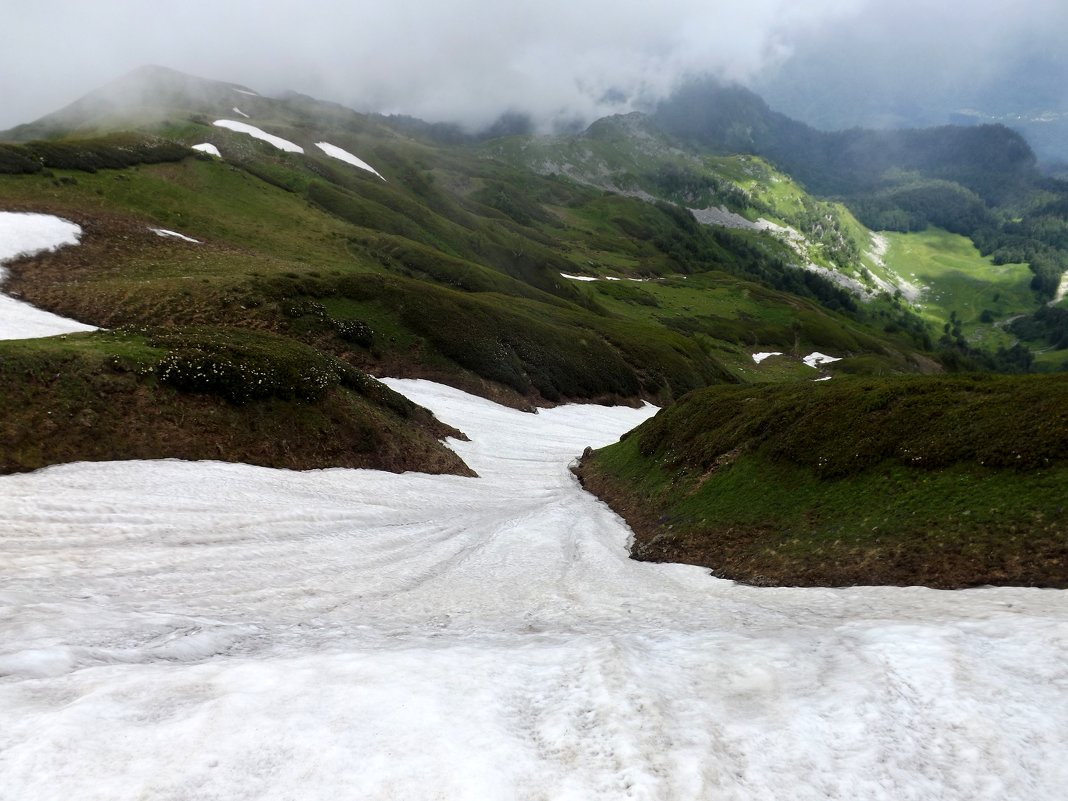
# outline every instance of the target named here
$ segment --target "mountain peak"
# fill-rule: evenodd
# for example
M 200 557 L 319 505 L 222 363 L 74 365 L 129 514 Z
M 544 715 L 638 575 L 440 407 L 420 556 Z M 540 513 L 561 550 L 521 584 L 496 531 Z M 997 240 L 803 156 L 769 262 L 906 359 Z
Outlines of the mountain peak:
M 186 114 L 231 114 L 235 104 L 255 102 L 260 95 L 243 85 L 202 78 L 159 65 L 143 65 L 91 92 L 67 106 L 28 124 L 18 126 L 0 137 L 16 140 L 41 139 L 69 133 L 89 134 L 106 129 L 118 116 L 144 126 L 174 116 L 175 112 Z

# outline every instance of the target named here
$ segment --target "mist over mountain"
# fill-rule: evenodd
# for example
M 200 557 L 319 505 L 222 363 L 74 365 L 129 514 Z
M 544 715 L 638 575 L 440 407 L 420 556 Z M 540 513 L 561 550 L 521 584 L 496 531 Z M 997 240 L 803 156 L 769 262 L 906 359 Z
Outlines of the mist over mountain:
M 1068 5 L 1045 0 L 1016 4 L 995 0 L 972 3 L 930 3 L 908 0 L 902 3 L 869 3 L 854 17 L 836 19 L 795 38 L 791 54 L 750 83 L 775 109 L 826 131 L 853 127 L 900 128 L 960 123 L 965 124 L 1003 123 L 1023 132 L 1042 159 L 1068 159 L 1068 81 L 1068 61 L 1062 45 L 1063 33 L 1068 27 Z
M 655 5 L 601 0 L 567 3 L 557 0 L 517 7 L 467 0 L 442 6 L 407 0 L 385 6 L 340 7 L 322 0 L 214 3 L 193 0 L 167 12 L 165 22 L 156 11 L 132 0 L 108 0 L 90 5 L 67 2 L 28 4 L 5 16 L 5 47 L 0 50 L 0 129 L 29 122 L 142 65 L 161 64 L 196 75 L 225 76 L 269 95 L 292 90 L 339 102 L 361 111 L 411 115 L 432 122 L 456 123 L 469 131 L 491 126 L 504 114 L 527 116 L 538 130 L 570 129 L 608 114 L 649 108 L 693 76 L 706 75 L 756 88 L 775 109 L 818 127 L 941 125 L 964 108 L 989 121 L 992 116 L 1057 111 L 1063 108 L 1066 64 L 1056 37 L 1068 21 L 1068 8 L 1052 0 L 926 3 L 879 0 L 816 0 L 801 5 L 778 0 L 755 0 L 744 5 L 675 0 Z

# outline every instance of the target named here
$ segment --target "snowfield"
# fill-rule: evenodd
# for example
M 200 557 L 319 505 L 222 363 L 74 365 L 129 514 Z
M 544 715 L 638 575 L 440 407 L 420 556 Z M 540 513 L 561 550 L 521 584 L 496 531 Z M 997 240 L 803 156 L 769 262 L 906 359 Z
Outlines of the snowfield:
M 1068 593 L 1023 588 L 941 592 L 917 588 L 759 589 L 735 585 L 694 567 L 637 563 L 626 558 L 627 528 L 608 508 L 578 488 L 566 464 L 587 445 L 607 444 L 656 410 L 573 405 L 526 415 L 430 382 L 391 380 L 389 384 L 472 437 L 452 444 L 481 479 L 345 470 L 294 472 L 211 462 L 79 463 L 0 479 L 0 800 L 20 799 L 746 799 L 1064 799 L 1068 768 Z
M 229 120 L 216 120 L 213 125 L 244 134 L 266 142 L 283 151 L 304 154 L 304 149 L 298 145 L 280 137 L 270 134 L 255 126 L 237 121 Z
M 82 232 L 80 226 L 52 215 L 0 211 L 0 285 L 5 279 L 4 263 L 18 258 L 30 256 L 78 243 Z M 96 330 L 96 328 L 39 309 L 9 296 L 0 294 L 0 339 L 17 339 L 41 337 L 69 333 Z
M 322 150 L 325 154 L 331 157 L 342 161 L 374 174 L 385 181 L 384 177 L 376 170 L 366 162 L 349 152 L 339 147 L 326 142 L 319 142 L 315 145 Z

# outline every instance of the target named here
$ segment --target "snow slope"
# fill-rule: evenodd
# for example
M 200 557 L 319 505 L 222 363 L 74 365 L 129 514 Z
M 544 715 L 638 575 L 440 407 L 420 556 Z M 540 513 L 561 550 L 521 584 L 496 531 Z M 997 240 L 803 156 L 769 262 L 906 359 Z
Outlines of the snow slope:
M 52 215 L 8 212 L 0 211 L 0 284 L 5 279 L 3 264 L 20 257 L 30 256 L 78 243 L 82 232 L 80 226 Z M 41 337 L 67 333 L 97 330 L 93 327 L 39 309 L 9 296 L 0 294 L 0 339 L 15 339 Z
M 229 120 L 216 120 L 213 124 L 218 127 L 225 128 L 236 132 L 248 134 L 254 138 L 267 142 L 277 148 L 287 152 L 304 153 L 304 148 L 280 137 L 270 134 L 255 126 L 237 121 Z
M 585 446 L 607 443 L 654 411 L 574 405 L 526 415 L 427 381 L 387 382 L 472 436 L 453 446 L 482 479 L 332 469 L 300 473 L 229 464 L 174 461 L 76 464 L 0 479 L 0 799 L 426 799 L 1062 799 L 1068 775 L 1068 593 L 1022 589 L 943 592 L 920 589 L 755 589 L 715 579 L 697 567 L 635 563 L 626 557 L 627 528 L 603 504 L 580 490 L 565 466 Z
M 315 145 L 320 148 L 325 154 L 333 158 L 340 160 L 376 175 L 384 181 L 384 177 L 366 162 L 349 152 L 339 147 L 326 142 L 320 142 Z

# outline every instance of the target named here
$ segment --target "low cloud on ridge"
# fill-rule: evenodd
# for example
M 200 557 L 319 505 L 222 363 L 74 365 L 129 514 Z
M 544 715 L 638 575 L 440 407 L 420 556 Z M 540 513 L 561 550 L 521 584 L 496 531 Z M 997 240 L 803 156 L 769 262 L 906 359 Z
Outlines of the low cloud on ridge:
M 910 26 L 922 25 L 923 5 L 917 0 L 748 0 L 743 4 L 718 0 L 665 0 L 657 4 L 627 0 L 545 0 L 507 4 L 477 0 L 437 3 L 415 0 L 350 5 L 320 0 L 276 0 L 272 2 L 191 0 L 161 7 L 138 0 L 38 0 L 5 14 L 5 46 L 0 51 L 0 128 L 30 121 L 143 64 L 160 64 L 202 76 L 244 83 L 266 93 L 293 89 L 365 110 L 402 113 L 480 127 L 508 110 L 529 113 L 544 125 L 626 110 L 633 104 L 662 97 L 688 75 L 709 73 L 743 83 L 765 78 L 817 46 L 827 31 L 847 37 L 862 26 L 898 20 L 885 39 L 887 48 L 907 47 Z M 934 17 L 943 25 L 958 8 L 970 38 L 981 40 L 974 54 L 965 53 L 962 37 L 945 32 L 955 60 L 980 58 L 988 40 L 998 42 L 1017 28 L 1048 27 L 1048 15 L 1066 18 L 1056 0 L 1026 0 L 1010 8 L 1006 0 L 948 0 Z
M 0 50 L 0 128 L 30 121 L 143 64 L 155 63 L 203 76 L 246 83 L 266 93 L 293 89 L 369 110 L 404 113 L 480 126 L 507 110 L 524 111 L 541 120 L 591 116 L 627 105 L 603 99 L 662 97 L 684 74 L 709 72 L 743 81 L 787 55 L 794 33 L 858 11 L 863 0 L 751 0 L 743 5 L 712 0 L 665 0 L 657 5 L 633 0 L 546 0 L 508 4 L 478 0 L 431 3 L 420 0 L 350 5 L 320 0 L 233 1 L 224 3 L 193 0 L 161 7 L 138 0 L 99 0 L 91 4 L 67 0 L 40 0 L 6 15 L 5 47 Z

